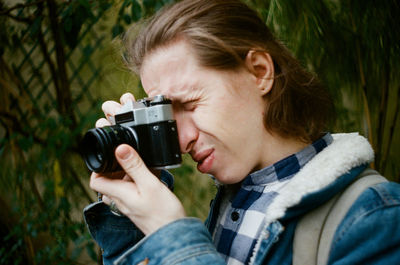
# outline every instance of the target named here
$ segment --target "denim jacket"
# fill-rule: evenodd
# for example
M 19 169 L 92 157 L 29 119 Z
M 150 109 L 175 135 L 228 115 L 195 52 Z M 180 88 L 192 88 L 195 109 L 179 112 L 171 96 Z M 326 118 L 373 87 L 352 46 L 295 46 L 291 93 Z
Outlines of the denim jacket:
M 327 201 L 350 184 L 364 169 L 373 157 L 372 149 L 364 138 L 355 134 L 333 134 L 334 142 L 314 158 L 295 176 L 282 194 L 274 200 L 265 214 L 266 224 L 254 250 L 250 264 L 292 264 L 293 238 L 297 223 L 304 214 Z M 91 234 L 103 250 L 104 264 L 226 264 L 216 250 L 211 237 L 213 230 L 208 221 L 204 224 L 197 218 L 184 218 L 171 223 L 145 237 L 128 218 L 115 216 L 109 210 L 108 206 L 101 202 L 97 202 L 86 207 L 84 211 L 85 219 Z M 389 182 L 374 185 L 364 191 L 350 209 L 335 232 L 329 256 L 328 264 L 398 264 L 400 260 L 400 184 Z M 211 207 L 210 216 L 219 212 L 218 206 L 221 198 L 218 193 Z

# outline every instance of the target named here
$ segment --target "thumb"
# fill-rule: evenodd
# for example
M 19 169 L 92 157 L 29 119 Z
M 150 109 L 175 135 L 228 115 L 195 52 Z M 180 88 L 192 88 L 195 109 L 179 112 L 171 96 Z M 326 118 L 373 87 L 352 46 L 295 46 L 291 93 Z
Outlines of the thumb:
M 126 144 L 121 144 L 116 148 L 115 153 L 117 160 L 127 175 L 139 186 L 143 184 L 147 183 L 154 178 L 153 174 L 149 170 L 137 152 L 130 146 Z

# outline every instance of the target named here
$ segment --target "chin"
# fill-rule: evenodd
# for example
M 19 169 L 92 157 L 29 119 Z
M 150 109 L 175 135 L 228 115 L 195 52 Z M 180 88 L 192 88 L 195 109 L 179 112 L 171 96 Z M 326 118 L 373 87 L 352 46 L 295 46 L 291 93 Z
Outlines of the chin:
M 240 177 L 232 175 L 228 173 L 224 174 L 217 174 L 213 175 L 217 181 L 221 184 L 223 184 L 227 185 L 240 183 L 244 178 L 245 177 Z

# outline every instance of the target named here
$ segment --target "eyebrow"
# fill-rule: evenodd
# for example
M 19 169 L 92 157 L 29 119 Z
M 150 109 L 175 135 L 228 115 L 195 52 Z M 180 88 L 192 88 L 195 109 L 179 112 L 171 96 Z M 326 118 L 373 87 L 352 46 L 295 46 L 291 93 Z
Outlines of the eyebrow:
M 191 85 L 190 88 L 179 89 L 174 89 L 167 94 L 162 94 L 172 101 L 180 102 L 184 102 L 188 100 L 191 101 L 192 95 L 194 93 L 195 87 L 194 85 Z M 158 89 L 154 89 L 154 92 L 150 94 L 153 96 L 155 96 L 161 94 Z

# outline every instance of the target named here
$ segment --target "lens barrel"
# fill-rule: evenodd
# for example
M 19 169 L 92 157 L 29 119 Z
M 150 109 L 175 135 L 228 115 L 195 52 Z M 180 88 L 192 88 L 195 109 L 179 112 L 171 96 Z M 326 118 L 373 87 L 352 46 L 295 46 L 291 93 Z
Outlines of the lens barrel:
M 81 147 L 82 155 L 89 170 L 99 173 L 111 172 L 119 170 L 121 168 L 117 161 L 116 161 L 114 153 L 117 146 L 123 143 L 130 144 L 133 148 L 137 149 L 137 143 L 133 129 L 124 127 L 119 125 L 114 125 L 98 128 L 90 129 L 84 136 L 82 140 Z

